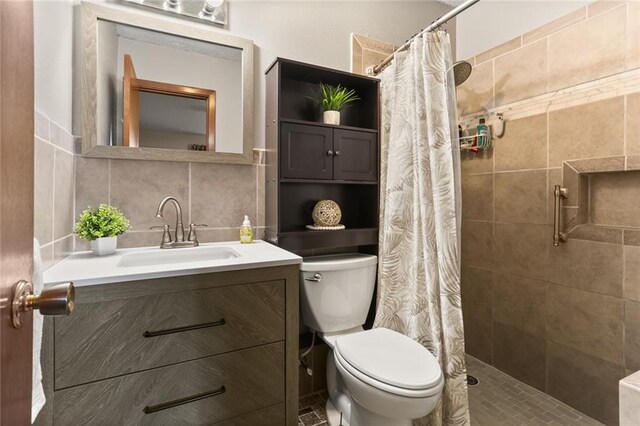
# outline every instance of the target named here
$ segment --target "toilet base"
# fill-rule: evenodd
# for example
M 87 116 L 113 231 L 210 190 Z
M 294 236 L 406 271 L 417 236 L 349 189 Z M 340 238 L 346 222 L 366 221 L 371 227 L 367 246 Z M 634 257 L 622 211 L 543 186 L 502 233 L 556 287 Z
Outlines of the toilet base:
M 350 426 L 348 421 L 348 417 L 345 418 L 344 414 L 339 411 L 334 405 L 329 398 L 326 403 L 326 410 L 327 422 L 329 426 Z

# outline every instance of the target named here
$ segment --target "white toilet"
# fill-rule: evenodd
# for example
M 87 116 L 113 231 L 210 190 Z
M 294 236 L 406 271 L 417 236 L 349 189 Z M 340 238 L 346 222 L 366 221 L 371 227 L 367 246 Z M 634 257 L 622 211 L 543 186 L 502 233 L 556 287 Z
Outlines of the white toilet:
M 371 301 L 375 284 L 377 257 L 363 254 L 343 254 L 305 258 L 301 266 L 301 299 L 302 319 L 307 326 L 316 331 L 331 349 L 327 359 L 327 382 L 329 397 L 326 406 L 329 426 L 411 426 L 411 420 L 422 417 L 431 412 L 440 399 L 444 383 L 444 378 L 439 364 L 428 350 L 410 338 L 389 329 L 380 328 L 364 331 L 362 326 L 365 322 Z

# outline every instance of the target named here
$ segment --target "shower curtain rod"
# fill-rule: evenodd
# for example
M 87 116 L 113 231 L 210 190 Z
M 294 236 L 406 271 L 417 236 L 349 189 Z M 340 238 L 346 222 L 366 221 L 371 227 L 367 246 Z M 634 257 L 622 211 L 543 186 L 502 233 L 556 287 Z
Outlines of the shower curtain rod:
M 372 75 L 378 74 L 386 65 L 392 61 L 395 54 L 407 48 L 413 39 L 425 33 L 433 30 L 439 27 L 454 17 L 480 1 L 481 0 L 468 0 L 434 21 L 427 27 L 414 35 L 379 64 L 373 67 L 367 67 L 367 74 Z

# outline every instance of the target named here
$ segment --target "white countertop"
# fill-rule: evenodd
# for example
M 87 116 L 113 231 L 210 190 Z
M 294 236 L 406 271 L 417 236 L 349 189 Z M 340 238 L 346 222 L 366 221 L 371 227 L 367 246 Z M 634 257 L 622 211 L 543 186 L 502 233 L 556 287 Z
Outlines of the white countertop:
M 72 281 L 76 287 L 129 281 L 227 271 L 297 264 L 302 263 L 302 258 L 296 255 L 264 241 L 258 240 L 251 244 L 241 244 L 237 242 L 226 242 L 202 244 L 197 248 L 182 248 L 165 250 L 178 251 L 197 250 L 203 247 L 213 247 L 217 246 L 228 247 L 238 252 L 240 257 L 215 260 L 197 261 L 140 266 L 124 267 L 118 266 L 124 255 L 132 253 L 162 250 L 155 246 L 150 247 L 127 249 L 118 249 L 114 254 L 106 256 L 95 256 L 90 252 L 77 252 L 70 255 L 43 273 L 44 282 L 45 286 Z

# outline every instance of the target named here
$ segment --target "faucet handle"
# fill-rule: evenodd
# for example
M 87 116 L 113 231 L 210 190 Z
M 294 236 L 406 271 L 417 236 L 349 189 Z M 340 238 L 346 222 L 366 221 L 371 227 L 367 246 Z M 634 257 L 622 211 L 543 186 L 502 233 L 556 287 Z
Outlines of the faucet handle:
M 199 228 L 206 227 L 209 225 L 203 224 L 197 224 L 191 223 L 189 227 L 188 241 L 193 242 L 194 247 L 197 247 L 199 244 L 197 237 L 196 229 Z
M 154 226 L 150 227 L 151 230 L 156 229 L 163 229 L 163 233 L 161 245 L 161 248 L 166 248 L 171 247 L 172 241 L 170 233 L 170 225 L 166 224 L 162 226 Z

